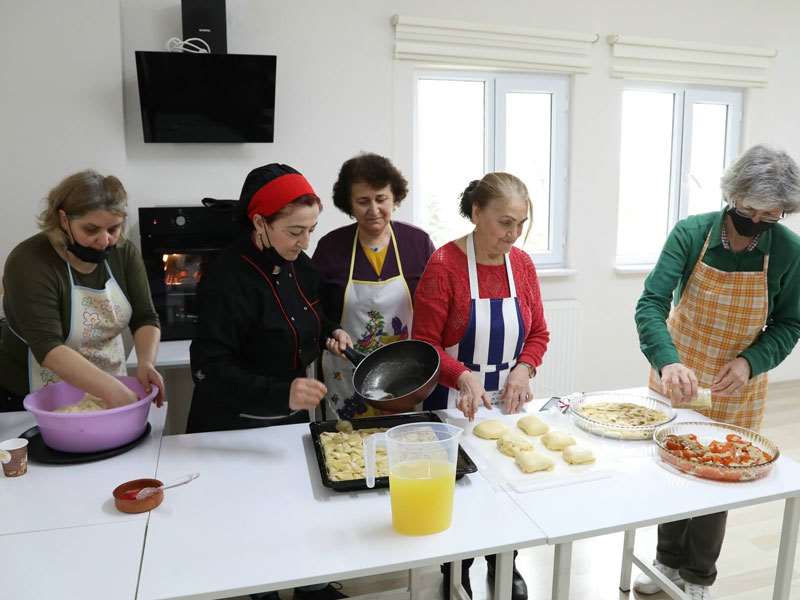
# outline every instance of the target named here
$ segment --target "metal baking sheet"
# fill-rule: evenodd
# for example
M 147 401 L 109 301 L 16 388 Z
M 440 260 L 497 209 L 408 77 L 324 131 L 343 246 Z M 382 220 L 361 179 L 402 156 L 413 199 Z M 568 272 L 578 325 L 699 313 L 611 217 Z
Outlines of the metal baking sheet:
M 313 422 L 309 424 L 319 471 L 323 485 L 335 491 L 347 492 L 371 489 L 366 486 L 366 479 L 357 479 L 345 481 L 330 481 L 321 442 L 320 434 L 324 432 L 336 432 L 336 420 L 320 422 Z M 354 430 L 370 428 L 389 428 L 399 425 L 410 423 L 442 422 L 441 418 L 433 412 L 422 412 L 352 419 L 352 423 Z M 465 474 L 477 472 L 477 466 L 460 445 L 456 468 L 456 479 L 461 479 Z M 389 477 L 377 477 L 375 481 L 375 488 L 389 488 Z

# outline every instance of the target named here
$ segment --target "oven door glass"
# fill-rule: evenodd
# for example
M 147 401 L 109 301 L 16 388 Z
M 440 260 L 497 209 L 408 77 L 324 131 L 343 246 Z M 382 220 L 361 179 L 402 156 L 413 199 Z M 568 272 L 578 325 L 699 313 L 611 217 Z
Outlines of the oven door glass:
M 197 288 L 208 267 L 217 255 L 220 250 L 200 250 L 168 253 L 147 257 L 145 261 L 155 307 L 161 321 L 162 341 L 189 339 L 194 337 L 198 320 Z

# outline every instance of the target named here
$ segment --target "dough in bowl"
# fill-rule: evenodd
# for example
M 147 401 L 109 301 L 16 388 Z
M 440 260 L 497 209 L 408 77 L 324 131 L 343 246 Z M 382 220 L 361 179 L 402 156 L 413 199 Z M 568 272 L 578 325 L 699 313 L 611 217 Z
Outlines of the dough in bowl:
M 536 436 L 544 434 L 549 430 L 549 426 L 538 418 L 537 416 L 529 415 L 521 418 L 517 421 L 517 425 L 526 435 Z
M 586 447 L 575 445 L 570 445 L 563 450 L 562 455 L 565 461 L 570 464 L 574 465 L 591 463 L 595 461 L 595 456 L 592 450 Z
M 513 430 L 508 430 L 502 434 L 500 438 L 497 441 L 497 446 L 499 451 L 504 454 L 511 457 L 515 457 L 518 452 L 523 451 L 533 450 L 533 444 L 523 435 Z
M 493 440 L 498 438 L 509 428 L 500 420 L 492 419 L 482 421 L 473 428 L 473 433 L 480 438 Z
M 575 438 L 567 433 L 555 430 L 552 430 L 542 436 L 542 442 L 545 447 L 551 450 L 560 451 L 567 447 L 575 444 L 576 442 Z
M 531 450 L 532 451 L 523 451 L 516 454 L 515 461 L 520 470 L 525 473 L 531 473 L 539 471 L 551 471 L 554 467 L 554 463 L 551 458 Z

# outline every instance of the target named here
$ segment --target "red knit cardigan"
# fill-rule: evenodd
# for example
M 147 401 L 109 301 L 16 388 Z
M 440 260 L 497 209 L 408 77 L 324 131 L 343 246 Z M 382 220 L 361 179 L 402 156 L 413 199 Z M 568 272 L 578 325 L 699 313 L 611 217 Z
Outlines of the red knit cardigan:
M 441 359 L 440 384 L 457 389 L 457 379 L 467 368 L 460 362 L 446 353 L 444 349 L 462 340 L 468 323 L 470 298 L 467 256 L 453 241 L 433 252 L 415 292 L 412 337 L 429 342 L 437 348 Z M 538 279 L 534 265 L 529 255 L 514 246 L 509 254 L 524 327 L 525 340 L 518 360 L 538 367 L 541 363 L 549 341 L 549 334 L 544 316 Z M 485 265 L 477 264 L 479 298 L 501 298 L 511 296 L 504 265 Z

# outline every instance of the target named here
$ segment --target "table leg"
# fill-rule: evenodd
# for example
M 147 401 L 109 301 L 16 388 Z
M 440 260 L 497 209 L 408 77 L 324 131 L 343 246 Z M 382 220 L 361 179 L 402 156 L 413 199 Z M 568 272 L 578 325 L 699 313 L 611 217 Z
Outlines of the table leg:
M 514 560 L 513 551 L 497 554 L 495 570 L 494 595 L 495 600 L 511 600 L 512 577 Z
M 786 498 L 781 534 L 773 595 L 773 600 L 789 600 L 798 534 L 798 524 L 800 520 L 800 497 Z
M 571 560 L 572 542 L 568 542 L 555 545 L 552 591 L 551 600 L 568 600 L 570 589 Z
M 421 569 L 409 569 L 409 596 L 410 600 L 418 600 L 422 597 L 421 574 Z
M 462 561 L 458 560 L 450 563 L 450 588 L 448 592 L 448 597 L 452 600 L 459 600 L 460 598 L 459 587 L 461 587 L 461 567 Z
M 623 546 L 622 561 L 619 587 L 621 591 L 628 592 L 631 586 L 632 564 L 636 530 L 632 529 L 625 530 Z

